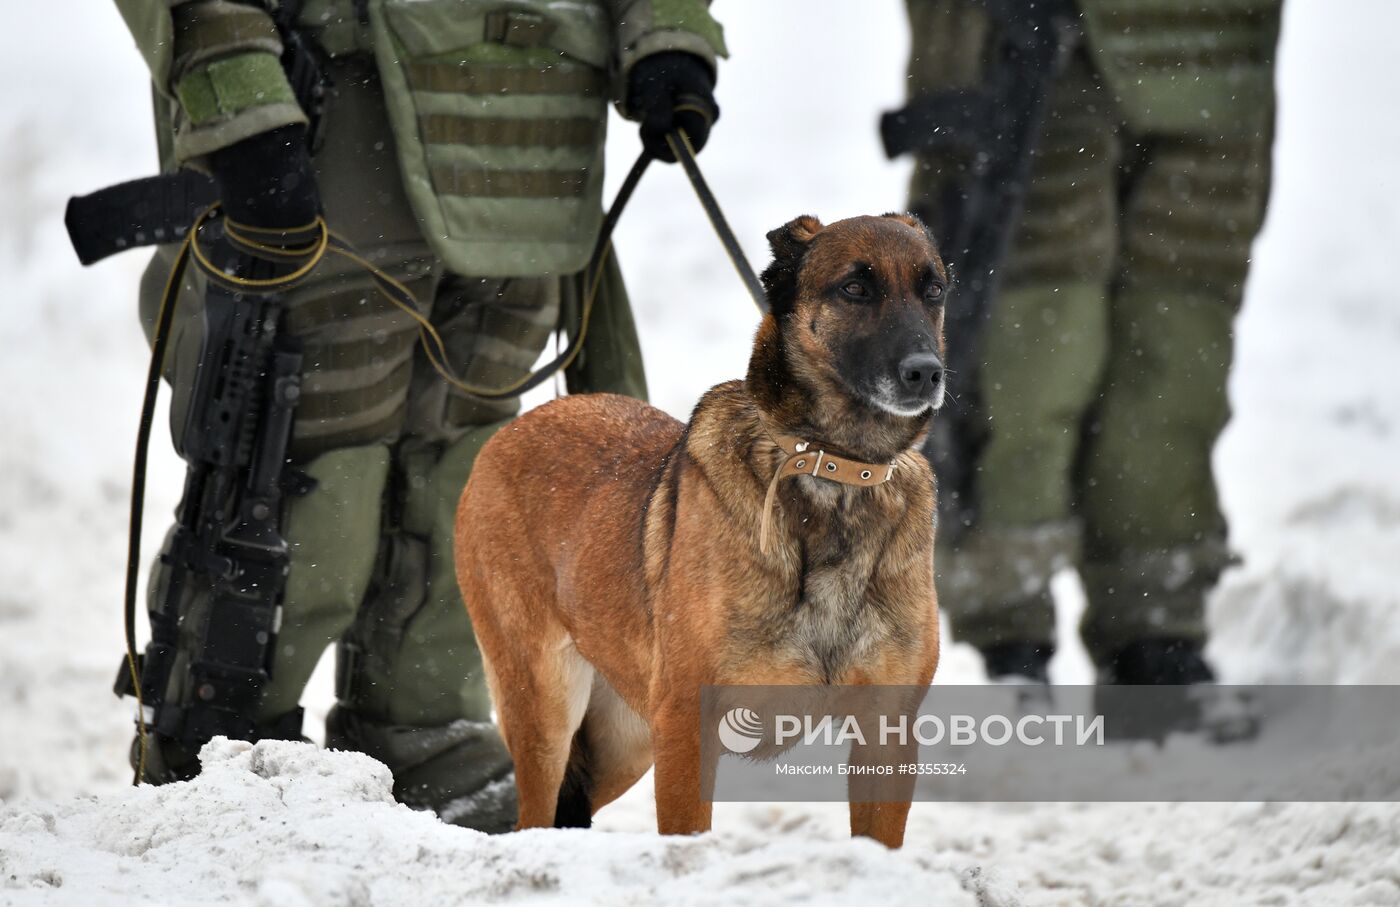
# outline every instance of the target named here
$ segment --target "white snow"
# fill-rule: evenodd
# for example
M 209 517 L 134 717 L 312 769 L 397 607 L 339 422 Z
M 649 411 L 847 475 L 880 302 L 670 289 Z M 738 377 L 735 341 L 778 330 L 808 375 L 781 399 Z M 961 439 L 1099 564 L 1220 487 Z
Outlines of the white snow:
M 160 897 L 166 903 L 229 901 L 273 907 L 556 901 L 704 903 L 744 897 L 760 881 L 767 895 L 795 901 L 833 902 L 865 895 L 890 900 L 915 889 L 938 903 L 973 905 L 946 857 L 907 858 L 871 842 L 765 834 L 763 829 L 693 838 L 663 839 L 647 832 L 535 831 L 499 838 L 459 829 L 393 802 L 389 770 L 368 757 L 282 742 L 250 744 L 219 739 L 205 748 L 203 775 L 188 784 L 128 789 L 96 799 L 71 800 L 61 804 L 23 804 L 0 813 L 0 898 L 80 905 Z
M 0 334 L 0 841 L 0 904 L 79 904 L 145 901 L 305 904 L 467 903 L 483 900 L 740 902 L 790 900 L 1007 905 L 1400 904 L 1400 807 L 1389 804 L 915 804 L 902 853 L 844 839 L 842 805 L 720 805 L 714 835 L 682 840 L 656 837 L 648 780 L 599 815 L 599 830 L 481 837 L 393 805 L 383 769 L 363 757 L 283 744 L 214 744 L 204 776 L 187 785 L 135 790 L 125 787 L 129 714 L 108 692 L 120 656 L 120 598 L 130 454 L 147 352 L 133 312 L 142 256 L 124 256 L 83 271 L 69 253 L 60 220 L 64 198 L 154 169 L 144 71 L 112 6 L 53 0 L 0 37 L 0 270 L 6 276 Z M 1400 683 L 1400 305 L 1396 305 L 1400 232 L 1399 124 L 1392 36 L 1400 30 L 1395 3 L 1290 0 L 1285 10 L 1274 199 L 1239 322 L 1232 395 L 1236 416 L 1216 455 L 1224 499 L 1246 565 L 1227 579 L 1212 604 L 1213 652 L 1229 680 Z M 734 55 L 720 78 L 723 117 L 701 162 L 752 259 L 762 266 L 765 232 L 802 212 L 828 219 L 901 208 L 908 164 L 885 162 L 875 136 L 875 115 L 899 102 L 908 41 L 898 1 L 718 0 Z M 755 315 L 683 179 L 674 168 L 652 168 L 617 238 L 642 329 L 655 402 L 682 418 L 706 387 L 743 373 Z M 159 425 L 144 545 L 153 552 L 179 489 L 181 466 L 164 445 Z M 1087 682 L 1090 667 L 1070 637 L 1080 593 L 1072 573 L 1058 579 L 1064 646 L 1052 669 L 1060 682 Z M 947 646 L 938 682 L 977 682 L 981 664 L 965 646 Z M 610 184 L 615 185 L 636 151 L 627 126 L 615 122 Z M 307 693 L 313 731 L 330 700 L 324 671 Z

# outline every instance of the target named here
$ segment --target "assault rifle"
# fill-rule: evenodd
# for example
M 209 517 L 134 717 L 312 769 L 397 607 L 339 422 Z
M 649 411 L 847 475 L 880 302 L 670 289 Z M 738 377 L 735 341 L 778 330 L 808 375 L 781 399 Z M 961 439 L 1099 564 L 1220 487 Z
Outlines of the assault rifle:
M 889 158 L 920 151 L 952 151 L 968 165 L 964 176 L 950 177 L 931 209 L 914 211 L 932 228 L 955 272 L 958 296 L 945 315 L 948 372 L 955 380 L 956 398 L 935 420 L 924 450 L 939 480 L 940 526 L 952 542 L 975 521 L 977 507 L 974 492 L 975 464 L 988 436 L 987 418 L 979 402 L 978 383 L 982 331 L 989 320 L 1003 264 L 1022 209 L 1029 171 L 1052 85 L 1072 44 L 1078 14 L 1071 0 L 964 0 L 982 7 L 992 24 L 982 84 L 912 99 L 905 108 L 882 116 L 881 135 Z
M 272 728 L 255 728 L 252 718 L 271 669 L 288 567 L 287 545 L 280 529 L 285 494 L 309 491 L 309 480 L 287 466 L 294 408 L 300 396 L 302 354 L 298 343 L 283 334 L 284 308 L 278 295 L 238 292 L 210 280 L 200 308 L 203 331 L 194 382 L 180 420 L 172 425 L 176 449 L 188 466 L 174 531 L 163 557 L 165 581 L 147 595 L 151 637 L 138 663 L 145 723 L 157 734 L 194 750 L 217 734 L 245 740 L 265 736 L 296 737 L 300 731 L 299 710 Z M 189 229 L 191 206 L 213 196 L 213 184 L 206 178 L 189 173 L 119 185 L 70 201 L 67 216 L 71 239 L 85 264 L 124 248 L 177 239 Z M 219 266 L 253 276 L 263 266 L 227 250 Z M 114 690 L 120 696 L 134 695 L 131 670 L 124 660 Z M 218 245 L 217 223 L 206 241 Z M 176 669 L 177 649 L 188 661 Z M 206 604 L 198 611 L 190 607 L 195 600 Z
M 283 334 L 284 308 L 278 295 L 239 292 L 209 280 L 200 309 L 202 337 L 194 383 L 185 406 L 171 408 L 184 417 L 172 425 L 176 449 L 188 466 L 174 531 L 163 557 L 165 581 L 147 595 L 151 637 L 138 665 L 146 724 L 158 734 L 193 750 L 217 734 L 242 739 L 300 734 L 300 713 L 293 713 L 277 728 L 256 728 L 252 720 L 260 693 L 270 674 L 288 567 L 288 547 L 280 531 L 284 495 L 307 491 L 309 480 L 287 466 L 294 408 L 300 396 L 302 354 L 298 343 Z M 66 218 L 73 245 L 86 264 L 125 248 L 178 239 L 190 228 L 191 210 L 215 197 L 212 180 L 186 171 L 181 174 L 132 182 L 70 200 Z M 251 276 L 264 266 L 225 250 L 219 267 Z M 135 695 L 131 670 L 124 660 L 114 690 L 120 696 Z M 176 670 L 177 648 L 189 661 Z M 218 224 L 207 239 L 216 248 Z M 190 607 L 194 600 L 206 603 L 198 612 Z
M 280 530 L 284 495 L 305 490 L 305 480 L 286 468 L 294 408 L 300 395 L 302 354 L 297 344 L 282 334 L 283 306 L 276 296 L 239 293 L 211 283 L 203 303 L 205 333 L 193 390 L 182 426 L 176 430 L 176 449 L 189 465 L 174 531 L 164 559 L 166 580 L 147 597 L 151 636 L 140 664 L 141 690 L 150 728 L 192 750 L 216 735 L 249 740 L 262 736 L 296 736 L 300 730 L 300 714 L 288 718 L 297 726 L 260 731 L 251 721 L 262 689 L 270 675 L 288 568 L 288 548 Z M 197 642 L 182 647 L 190 662 L 173 678 L 179 634 L 192 634 Z M 116 687 L 117 695 L 132 695 L 130 671 L 123 664 Z M 196 598 L 207 603 L 201 613 L 190 608 Z M 197 612 L 203 618 L 190 627 Z

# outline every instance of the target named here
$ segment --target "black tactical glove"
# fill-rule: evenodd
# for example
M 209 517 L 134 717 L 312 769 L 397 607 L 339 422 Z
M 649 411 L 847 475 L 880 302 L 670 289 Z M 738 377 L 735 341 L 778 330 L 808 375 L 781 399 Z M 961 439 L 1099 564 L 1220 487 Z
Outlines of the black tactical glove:
M 302 125 L 289 125 L 258 134 L 209 154 L 210 170 L 220 185 L 224 211 L 231 220 L 252 226 L 272 228 L 290 228 L 304 226 L 313 222 L 320 212 L 320 200 Z
M 713 123 L 718 119 L 719 110 L 714 98 L 714 78 L 708 65 L 701 57 L 681 51 L 668 51 L 645 57 L 633 66 L 629 78 L 626 107 L 641 121 L 640 132 L 644 148 L 659 160 L 674 163 L 676 159 L 666 142 L 666 135 L 678 128 L 685 130 L 697 154 L 704 146 Z

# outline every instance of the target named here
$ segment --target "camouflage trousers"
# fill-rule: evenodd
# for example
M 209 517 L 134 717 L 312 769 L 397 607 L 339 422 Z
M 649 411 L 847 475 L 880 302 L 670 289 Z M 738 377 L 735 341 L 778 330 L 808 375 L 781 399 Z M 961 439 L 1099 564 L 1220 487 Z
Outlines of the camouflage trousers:
M 1089 597 L 1080 630 L 1094 660 L 1102 665 L 1127 643 L 1148 638 L 1204 639 L 1204 597 L 1231 559 L 1211 464 L 1212 449 L 1229 416 L 1227 385 L 1232 355 L 1232 323 L 1240 303 L 1253 239 L 1261 225 L 1269 186 L 1272 111 L 1245 122 L 1220 122 L 1214 131 L 1186 134 L 1133 130 L 1081 46 L 1054 88 L 1012 250 L 983 340 L 980 393 L 992 430 L 977 466 L 978 524 L 954 546 L 941 545 L 937 557 L 939 596 L 957 637 L 982 648 L 1009 641 L 1053 644 L 1055 623 L 1049 584 L 1057 570 L 1076 565 Z M 916 54 L 909 70 L 914 93 L 967 85 L 979 61 L 946 45 L 951 24 L 972 14 L 945 2 L 910 2 Z M 910 208 L 931 212 L 945 180 L 969 164 L 951 155 L 923 155 L 913 178 Z M 975 17 L 956 27 L 976 34 Z
M 314 480 L 314 490 L 288 501 L 282 526 L 290 548 L 290 569 L 272 673 L 255 720 L 269 724 L 295 710 L 313 669 L 330 644 L 338 644 L 338 705 L 328 722 L 327 744 L 369 752 L 393 769 L 399 798 L 466 824 L 495 829 L 509 827 L 514 816 L 473 816 L 473 807 L 509 786 L 510 760 L 492 724 L 479 651 L 454 576 L 452 544 L 456 503 L 481 445 L 519 410 L 518 401 L 490 402 L 457 392 L 433 369 L 417 343 L 416 322 L 377 293 L 367 272 L 342 259 L 328 258 L 311 278 L 286 295 L 287 328 L 304 346 L 303 392 L 294 417 L 292 462 Z M 398 177 L 390 133 L 371 64 L 337 60 L 325 142 L 314 158 L 327 220 L 376 265 L 405 283 L 442 336 L 455 374 L 477 386 L 500 387 L 527 374 L 558 325 L 575 323 L 581 294 L 581 277 L 477 278 L 445 272 L 420 235 Z M 646 394 L 636 333 L 617 263 L 611 259 L 593 315 L 588 342 L 567 376 L 570 390 Z M 172 423 L 181 424 L 199 350 L 201 281 L 191 277 L 183 289 L 166 372 L 174 390 Z M 163 248 L 149 267 L 142 288 L 143 319 L 149 331 L 173 253 Z M 196 601 L 181 623 L 198 627 L 204 603 Z M 164 568 L 157 562 L 151 586 L 157 588 Z

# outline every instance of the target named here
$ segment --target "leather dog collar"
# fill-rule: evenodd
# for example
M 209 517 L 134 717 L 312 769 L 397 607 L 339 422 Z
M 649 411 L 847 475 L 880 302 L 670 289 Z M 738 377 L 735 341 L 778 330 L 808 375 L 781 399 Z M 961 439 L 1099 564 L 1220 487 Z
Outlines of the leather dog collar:
M 843 484 L 863 487 L 883 484 L 891 478 L 895 467 L 894 463 L 881 464 L 867 463 L 838 456 L 817 448 L 811 443 L 790 435 L 774 435 L 773 440 L 785 455 L 769 484 L 763 507 L 760 529 L 760 551 L 767 554 L 772 511 L 779 482 L 788 477 L 807 475 Z

